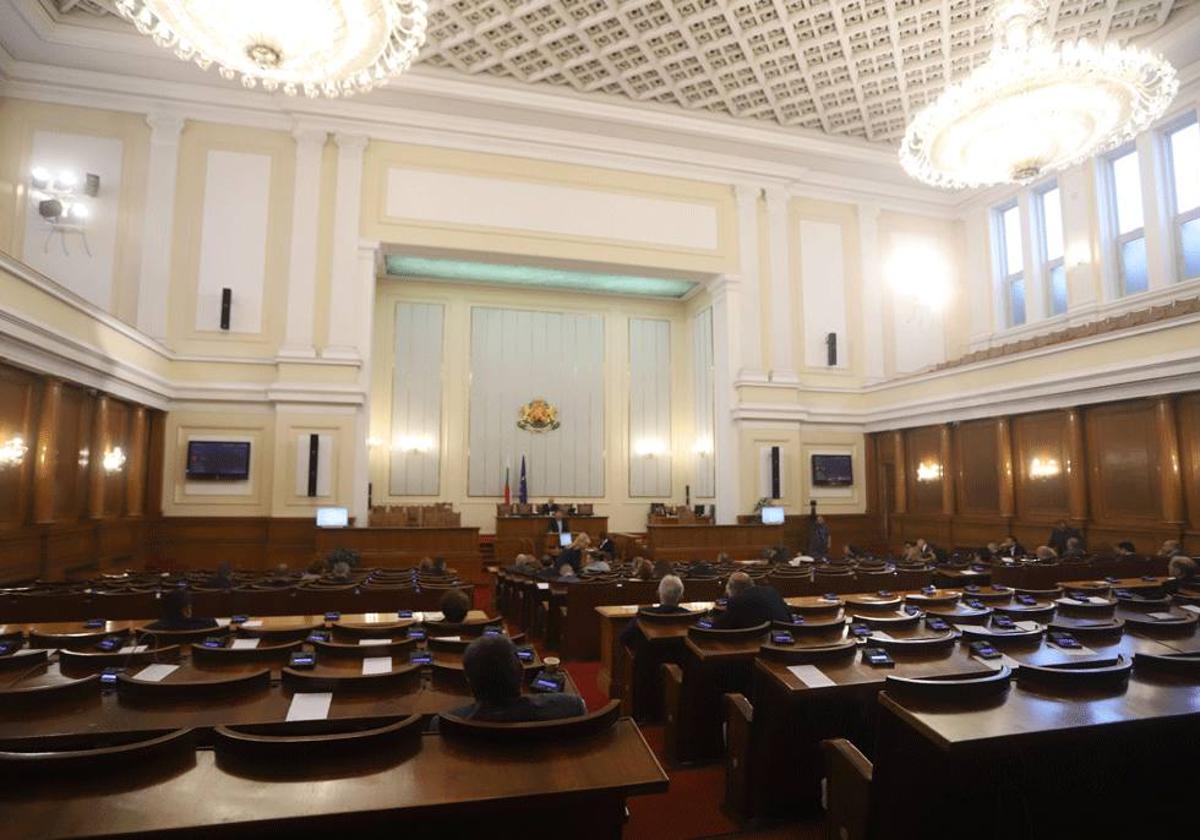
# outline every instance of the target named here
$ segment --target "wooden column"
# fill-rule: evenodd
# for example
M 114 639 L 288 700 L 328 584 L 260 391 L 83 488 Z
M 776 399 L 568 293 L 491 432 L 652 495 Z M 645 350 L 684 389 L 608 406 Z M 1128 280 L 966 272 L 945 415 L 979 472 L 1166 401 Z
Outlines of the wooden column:
M 62 381 L 48 377 L 43 383 L 41 404 L 36 435 L 34 467 L 34 491 L 33 520 L 37 525 L 54 522 L 55 512 L 56 469 L 58 454 L 57 428 L 62 396 Z
M 131 412 L 125 482 L 126 490 L 126 515 L 132 517 L 142 517 L 145 513 L 145 496 L 147 467 L 148 425 L 147 410 L 141 406 L 134 406 Z
M 999 488 L 998 501 L 999 515 L 1010 518 L 1014 516 L 1015 506 L 1015 479 L 1012 448 L 1012 440 L 1010 420 L 1006 417 L 1001 417 L 996 420 L 997 461 Z
M 105 474 L 103 464 L 104 453 L 108 450 L 108 432 L 109 398 L 102 394 L 97 397 L 93 417 L 93 426 L 89 456 L 89 482 L 88 517 L 94 519 L 103 518 L 105 506 Z
M 903 514 L 907 512 L 906 498 L 907 494 L 907 466 L 904 440 L 902 431 L 897 430 L 890 433 L 893 450 L 895 473 L 895 485 L 894 489 L 895 509 L 896 514 Z
M 950 424 L 942 424 L 939 428 L 939 458 L 941 466 L 942 514 L 948 516 L 953 516 L 955 509 L 955 471 L 957 467 L 953 454 L 952 428 Z
M 1067 440 L 1066 445 L 1066 462 L 1063 467 L 1067 488 L 1069 517 L 1072 525 L 1080 527 L 1088 522 L 1087 469 L 1083 428 L 1083 419 L 1078 408 L 1066 409 Z
M 1162 502 L 1162 513 L 1164 522 L 1182 526 L 1184 519 L 1183 492 L 1179 442 L 1175 412 L 1174 398 L 1170 396 L 1158 397 L 1155 404 L 1156 432 L 1160 440 L 1160 457 L 1159 472 Z

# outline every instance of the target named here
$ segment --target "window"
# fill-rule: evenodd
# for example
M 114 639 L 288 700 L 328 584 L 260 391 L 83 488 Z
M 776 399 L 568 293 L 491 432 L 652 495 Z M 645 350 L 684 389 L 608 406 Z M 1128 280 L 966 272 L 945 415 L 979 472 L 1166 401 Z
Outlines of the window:
M 1026 319 L 1025 279 L 1023 273 L 1023 260 L 1020 213 L 1016 202 L 996 209 L 994 213 L 996 234 L 999 246 L 997 250 L 1000 276 L 1005 296 L 1007 315 L 1007 326 L 1014 327 L 1024 324 Z
M 1056 183 L 1052 183 L 1035 192 L 1035 204 L 1040 232 L 1041 260 L 1048 293 L 1048 311 L 1051 316 L 1065 314 L 1068 305 L 1067 284 L 1064 260 L 1064 243 L 1061 193 Z
M 1108 159 L 1110 174 L 1110 192 L 1116 227 L 1116 252 L 1120 281 L 1120 291 L 1122 295 L 1136 294 L 1148 290 L 1147 250 L 1144 226 L 1139 159 L 1135 149 L 1128 147 Z
M 1179 279 L 1188 279 L 1200 277 L 1200 124 L 1193 114 L 1189 121 L 1168 131 L 1166 135 L 1166 149 L 1168 155 L 1172 204 L 1173 224 L 1172 228 L 1178 262 Z

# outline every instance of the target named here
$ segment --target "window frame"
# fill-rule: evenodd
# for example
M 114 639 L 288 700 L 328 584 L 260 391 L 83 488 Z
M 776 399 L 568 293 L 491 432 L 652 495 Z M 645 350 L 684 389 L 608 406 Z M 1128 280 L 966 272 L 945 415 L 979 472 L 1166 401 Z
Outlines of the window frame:
M 1052 178 L 1031 189 L 1031 205 L 1037 239 L 1038 258 L 1043 284 L 1046 318 L 1052 318 L 1067 314 L 1070 308 L 1069 293 L 1069 285 L 1067 289 L 1067 298 L 1065 307 L 1061 312 L 1055 311 L 1052 276 L 1055 269 L 1064 268 L 1064 283 L 1066 282 L 1065 265 L 1066 241 L 1065 243 L 1066 227 L 1063 212 L 1062 190 L 1057 178 Z M 1059 225 L 1062 238 L 1062 252 L 1058 257 L 1051 259 L 1048 255 L 1048 236 L 1047 232 L 1045 198 L 1046 194 L 1056 189 L 1059 193 Z
M 1009 210 L 1016 209 L 1018 223 L 1014 232 L 1020 241 L 1023 235 L 1020 205 L 1017 195 L 1009 200 L 992 208 L 993 228 L 996 235 L 996 259 L 997 277 L 1003 291 L 1006 329 L 1012 329 L 1029 324 L 1028 299 L 1029 286 L 1024 275 L 1024 243 L 1021 244 L 1022 262 L 1014 272 L 1008 264 L 1008 238 L 1009 232 L 1004 217 Z M 1022 293 L 1024 313 L 1024 319 L 1018 323 L 1014 321 L 1012 304 L 1013 296 L 1012 286 L 1018 281 L 1023 283 Z
M 1175 118 L 1164 125 L 1158 132 L 1160 145 L 1162 151 L 1164 184 L 1167 192 L 1167 208 L 1170 221 L 1172 248 L 1174 256 L 1176 278 L 1178 282 L 1200 279 L 1200 273 L 1189 276 L 1186 270 L 1186 262 L 1183 247 L 1183 226 L 1200 218 L 1200 205 L 1181 212 L 1178 206 L 1175 172 L 1175 161 L 1171 141 L 1172 135 L 1194 124 L 1200 125 L 1200 112 L 1190 111 Z
M 1151 291 L 1147 276 L 1147 288 L 1141 291 L 1129 292 L 1128 287 L 1125 266 L 1122 256 L 1125 245 L 1139 239 L 1146 240 L 1147 232 L 1145 215 L 1144 186 L 1141 182 L 1141 160 L 1139 152 L 1134 142 L 1130 141 L 1104 155 L 1105 187 L 1108 199 L 1109 211 L 1108 227 L 1111 234 L 1113 257 L 1117 275 L 1117 290 L 1119 299 Z M 1139 194 L 1137 198 L 1142 207 L 1142 226 L 1125 233 L 1120 233 L 1119 203 L 1116 186 L 1115 161 L 1133 154 L 1139 177 Z

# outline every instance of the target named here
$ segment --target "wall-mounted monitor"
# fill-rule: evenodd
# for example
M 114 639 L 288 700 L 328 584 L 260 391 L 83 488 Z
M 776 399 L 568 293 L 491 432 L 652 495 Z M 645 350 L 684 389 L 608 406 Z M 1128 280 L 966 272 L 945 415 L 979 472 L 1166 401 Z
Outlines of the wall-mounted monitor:
M 853 485 L 852 460 L 851 455 L 815 454 L 811 456 L 812 476 L 812 485 L 819 487 L 844 487 Z
M 776 506 L 766 506 L 761 509 L 761 520 L 763 525 L 782 525 L 785 521 L 785 508 Z
M 186 477 L 190 480 L 242 481 L 248 480 L 249 476 L 251 443 L 247 441 L 208 441 L 194 440 L 188 442 Z
M 348 509 L 344 507 L 322 507 L 316 509 L 316 525 L 320 528 L 341 528 L 348 527 L 349 522 Z

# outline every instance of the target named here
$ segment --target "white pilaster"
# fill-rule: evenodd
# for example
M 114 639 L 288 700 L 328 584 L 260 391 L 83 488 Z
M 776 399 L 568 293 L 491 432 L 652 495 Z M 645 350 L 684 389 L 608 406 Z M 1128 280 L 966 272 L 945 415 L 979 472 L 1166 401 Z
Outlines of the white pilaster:
M 1173 234 L 1166 191 L 1165 162 L 1161 139 L 1157 131 L 1145 131 L 1136 139 L 1144 212 L 1144 228 L 1146 239 L 1148 286 L 1150 290 L 1161 289 L 1175 283 L 1177 271 L 1174 256 Z
M 769 244 L 770 296 L 768 303 L 770 310 L 770 381 L 788 384 L 798 384 L 799 378 L 794 367 L 795 361 L 793 334 L 801 329 L 798 313 L 794 309 L 789 259 L 788 193 L 783 186 L 766 187 Z
M 1062 200 L 1064 240 L 1064 260 L 1068 289 L 1068 314 L 1074 318 L 1082 309 L 1094 307 L 1100 298 L 1101 282 L 1093 252 L 1092 219 L 1089 184 L 1090 167 L 1086 165 L 1071 168 L 1059 176 L 1060 195 Z
M 357 298 L 355 309 L 361 332 L 357 340 L 358 358 L 362 360 L 359 377 L 364 400 L 358 409 L 353 454 L 353 514 L 361 527 L 366 527 L 369 513 L 370 451 L 368 441 L 371 413 L 370 395 L 371 367 L 370 349 L 372 338 L 374 304 L 380 248 L 379 241 L 359 241 L 355 253 L 355 268 L 352 285 L 344 290 L 347 296 Z
M 884 294 L 884 281 L 879 239 L 879 222 L 880 208 L 876 203 L 858 203 L 857 214 L 859 233 L 860 261 L 862 268 L 862 333 L 863 375 L 867 384 L 885 379 L 884 332 L 883 306 Z
M 741 341 L 737 343 L 740 355 L 737 371 L 737 380 L 749 382 L 767 382 L 768 378 L 762 352 L 759 238 L 758 234 L 759 204 L 762 188 L 754 185 L 738 184 L 735 188 L 737 211 L 739 264 L 741 281 L 740 291 L 741 301 Z
M 334 203 L 334 220 L 331 265 L 332 292 L 329 309 L 328 345 L 321 354 L 326 358 L 353 360 L 363 360 L 369 346 L 362 337 L 370 333 L 370 310 L 363 307 L 358 255 L 363 153 L 368 140 L 364 135 L 337 133 L 334 137 L 338 147 L 337 180 Z M 372 264 L 371 290 L 373 295 L 374 277 Z
M 738 400 L 735 383 L 737 371 L 730 350 L 738 340 L 741 305 L 740 297 L 742 283 L 737 276 L 721 274 L 710 286 L 713 316 L 714 397 L 714 448 L 716 475 L 716 520 L 718 524 L 735 524 L 738 514 L 742 511 L 740 457 L 740 443 L 734 413 Z
M 138 284 L 137 325 L 141 331 L 162 342 L 167 338 L 167 313 L 172 273 L 171 268 L 174 212 L 180 136 L 184 123 L 183 118 L 175 114 L 159 112 L 147 115 L 146 120 L 151 129 L 142 238 L 142 253 Z
M 1021 234 L 1025 288 L 1026 324 L 1033 323 L 1045 319 L 1048 309 L 1047 302 L 1048 297 L 1041 256 L 1041 237 L 1038 227 L 1038 215 L 1031 189 L 1023 189 L 1018 195 L 1018 202 L 1021 225 Z
M 284 343 L 277 354 L 282 358 L 310 359 L 316 356 L 313 339 L 320 199 L 322 153 L 329 133 L 322 129 L 298 127 L 292 132 L 296 142 L 296 159 L 287 302 L 287 314 Z

